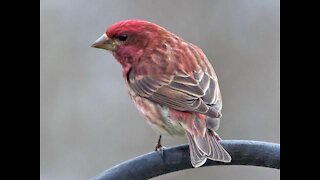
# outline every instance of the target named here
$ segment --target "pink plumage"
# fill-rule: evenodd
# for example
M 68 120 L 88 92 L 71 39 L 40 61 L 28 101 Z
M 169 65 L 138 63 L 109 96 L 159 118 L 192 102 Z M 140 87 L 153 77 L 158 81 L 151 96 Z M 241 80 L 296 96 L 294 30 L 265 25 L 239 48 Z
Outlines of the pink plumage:
M 191 163 L 194 167 L 198 167 L 204 164 L 208 159 L 224 162 L 230 162 L 231 158 L 227 151 L 220 145 L 217 130 L 218 129 L 221 115 L 222 101 L 217 77 L 212 66 L 201 49 L 177 36 L 163 28 L 153 23 L 142 20 L 127 20 L 116 23 L 109 27 L 102 37 L 95 42 L 93 46 L 111 51 L 115 57 L 122 66 L 123 77 L 125 81 L 130 95 L 137 108 L 141 113 L 148 124 L 154 129 L 161 134 L 180 135 L 185 134 L 189 142 Z

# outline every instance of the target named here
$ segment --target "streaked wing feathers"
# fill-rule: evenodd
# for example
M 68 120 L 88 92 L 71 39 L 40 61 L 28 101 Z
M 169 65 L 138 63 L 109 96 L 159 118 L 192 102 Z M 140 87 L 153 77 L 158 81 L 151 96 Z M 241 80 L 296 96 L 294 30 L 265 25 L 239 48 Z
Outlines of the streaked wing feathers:
M 141 96 L 163 105 L 179 110 L 184 111 L 189 111 L 196 112 L 207 115 L 213 117 L 219 117 L 220 113 L 218 109 L 213 106 L 219 96 L 216 89 L 216 81 L 211 78 L 205 73 L 200 70 L 199 72 L 194 72 L 194 78 L 193 78 L 185 73 L 177 72 L 170 76 L 163 75 L 159 76 L 134 76 L 134 74 L 130 73 L 129 74 L 128 82 L 131 89 L 137 94 Z

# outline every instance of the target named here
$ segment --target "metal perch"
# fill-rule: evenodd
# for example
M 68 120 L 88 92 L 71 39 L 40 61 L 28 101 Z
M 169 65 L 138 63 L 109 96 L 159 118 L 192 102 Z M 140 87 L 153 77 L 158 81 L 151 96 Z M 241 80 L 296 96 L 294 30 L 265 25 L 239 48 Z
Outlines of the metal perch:
M 92 180 L 111 180 L 115 179 L 120 180 L 128 180 L 126 179 L 135 180 L 148 179 L 168 173 L 185 169 L 193 168 L 190 162 L 189 151 L 188 145 L 181 145 L 178 146 L 166 148 L 161 152 L 154 151 L 126 161 L 107 170 L 93 177 Z M 206 166 L 225 165 L 242 165 L 259 166 L 271 168 L 280 169 L 280 145 L 278 144 L 266 142 L 242 140 L 220 140 L 221 144 L 230 154 L 233 160 L 229 163 L 224 163 L 208 160 L 202 167 Z

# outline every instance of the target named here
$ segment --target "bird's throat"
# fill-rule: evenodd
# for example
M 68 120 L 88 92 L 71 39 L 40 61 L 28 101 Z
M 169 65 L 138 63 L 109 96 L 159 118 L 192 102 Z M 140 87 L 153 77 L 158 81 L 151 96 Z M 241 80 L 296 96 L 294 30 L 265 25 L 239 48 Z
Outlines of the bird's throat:
M 123 66 L 122 64 L 122 74 L 124 79 L 127 79 L 129 71 L 131 70 L 131 65 L 129 65 Z

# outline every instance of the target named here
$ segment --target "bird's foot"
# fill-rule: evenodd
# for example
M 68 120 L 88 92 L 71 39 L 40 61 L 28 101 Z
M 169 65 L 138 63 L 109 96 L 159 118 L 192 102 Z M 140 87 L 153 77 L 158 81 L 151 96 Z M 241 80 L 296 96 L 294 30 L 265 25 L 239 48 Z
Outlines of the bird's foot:
M 165 147 L 160 144 L 156 144 L 155 149 L 155 151 L 162 151 Z
M 155 151 L 163 151 L 165 147 L 161 145 L 161 136 L 160 134 L 158 141 L 155 146 Z

